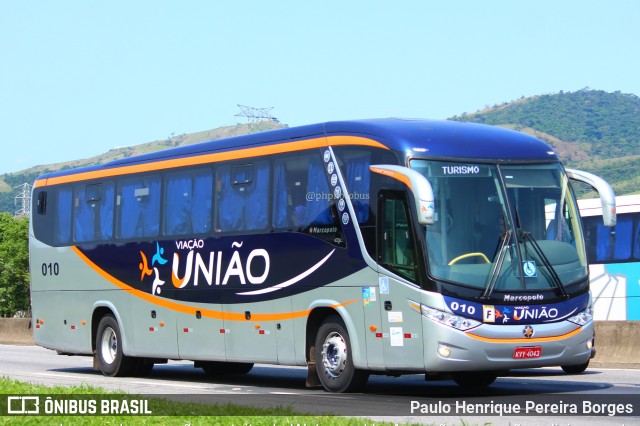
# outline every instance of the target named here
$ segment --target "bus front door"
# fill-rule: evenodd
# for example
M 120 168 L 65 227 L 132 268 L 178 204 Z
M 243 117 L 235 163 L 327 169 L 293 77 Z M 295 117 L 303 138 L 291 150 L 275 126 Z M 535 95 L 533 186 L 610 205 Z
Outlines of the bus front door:
M 381 265 L 379 280 L 381 319 L 383 330 L 384 360 L 387 369 L 423 369 L 423 342 L 421 314 L 410 306 L 411 300 L 417 300 L 419 287 L 412 283 L 417 280 L 418 267 L 415 240 L 408 218 L 410 217 L 405 191 L 382 191 L 380 195 L 379 212 L 380 218 L 378 232 L 380 238 L 378 260 Z

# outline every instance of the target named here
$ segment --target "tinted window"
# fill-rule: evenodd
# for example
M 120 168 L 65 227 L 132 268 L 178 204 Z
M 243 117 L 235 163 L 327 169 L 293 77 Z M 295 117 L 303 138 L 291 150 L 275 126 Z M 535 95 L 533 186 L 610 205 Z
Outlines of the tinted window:
M 247 164 L 225 164 L 217 168 L 216 175 L 216 232 L 236 232 L 256 230 L 264 230 L 268 225 L 270 174 L 269 161 L 262 160 Z
M 415 281 L 417 267 L 415 245 L 413 241 L 409 219 L 407 203 L 404 194 L 393 194 L 399 198 L 383 199 L 382 212 L 383 219 L 382 224 L 382 261 L 385 266 L 402 276 L 410 280 Z
M 379 174 L 371 173 L 369 166 L 373 164 L 387 164 L 396 165 L 400 163 L 393 152 L 385 149 L 356 146 L 339 146 L 333 148 L 342 174 L 346 181 L 348 196 L 352 203 L 355 211 L 357 220 L 367 251 L 372 258 L 376 258 L 376 230 L 377 194 L 382 189 L 391 189 L 399 187 L 398 182 L 394 180 Z
M 73 196 L 71 187 L 60 187 L 57 192 L 55 213 L 56 217 L 55 229 L 55 243 L 60 244 L 68 244 L 71 240 L 72 210 L 72 204 Z
M 83 184 L 76 186 L 74 193 L 74 239 L 78 242 L 98 241 L 111 239 L 113 235 L 114 191 L 114 186 L 113 182 L 106 182 L 104 183 L 87 185 Z
M 125 179 L 119 182 L 118 189 L 117 205 L 118 211 L 118 229 L 117 236 L 122 239 L 158 236 L 160 225 L 160 199 L 161 195 L 160 186 L 160 178 L 157 176 L 139 176 Z
M 167 176 L 166 181 L 164 228 L 166 235 L 200 234 L 210 232 L 211 228 L 211 223 L 213 184 L 213 176 L 211 170 L 199 170 L 201 171 L 173 173 Z
M 278 229 L 296 231 L 311 234 L 324 239 L 336 245 L 344 245 L 344 239 L 335 204 L 321 157 L 317 153 L 306 155 L 299 155 L 281 158 L 274 162 L 273 206 L 272 219 L 274 228 Z
M 595 263 L 622 261 L 640 260 L 640 215 L 636 214 L 619 214 L 617 217 L 617 223 L 613 228 L 605 227 L 601 216 L 596 216 L 583 218 L 586 237 L 587 252 L 589 261 Z

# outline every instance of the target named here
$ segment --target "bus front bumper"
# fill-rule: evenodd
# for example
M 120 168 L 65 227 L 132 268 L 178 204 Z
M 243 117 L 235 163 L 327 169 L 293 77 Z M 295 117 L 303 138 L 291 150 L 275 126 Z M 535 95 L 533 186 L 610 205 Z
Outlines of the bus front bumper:
M 425 370 L 429 372 L 484 371 L 494 371 L 538 367 L 579 365 L 588 362 L 595 352 L 593 345 L 594 332 L 593 321 L 581 326 L 566 321 L 550 324 L 516 325 L 504 325 L 484 324 L 471 330 L 464 332 L 424 319 L 425 335 L 430 336 L 425 343 Z

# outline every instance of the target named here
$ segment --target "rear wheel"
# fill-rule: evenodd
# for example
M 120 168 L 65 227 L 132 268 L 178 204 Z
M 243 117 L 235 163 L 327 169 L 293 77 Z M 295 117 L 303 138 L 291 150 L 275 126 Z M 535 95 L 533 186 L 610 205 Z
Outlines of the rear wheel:
M 463 372 L 451 374 L 453 379 L 460 387 L 467 389 L 479 389 L 484 388 L 492 384 L 497 378 L 497 374 L 489 372 Z
M 97 331 L 96 338 L 96 351 L 101 372 L 107 376 L 126 376 L 132 374 L 137 366 L 138 360 L 134 358 L 125 356 L 122 350 L 122 344 L 121 333 L 117 321 L 113 315 L 106 315 L 100 320 Z
M 315 358 L 318 377 L 326 390 L 332 392 L 352 392 L 360 390 L 366 383 L 368 379 L 368 372 L 354 368 L 350 339 L 343 321 L 339 316 L 331 316 L 324 321 L 318 331 L 315 346 Z

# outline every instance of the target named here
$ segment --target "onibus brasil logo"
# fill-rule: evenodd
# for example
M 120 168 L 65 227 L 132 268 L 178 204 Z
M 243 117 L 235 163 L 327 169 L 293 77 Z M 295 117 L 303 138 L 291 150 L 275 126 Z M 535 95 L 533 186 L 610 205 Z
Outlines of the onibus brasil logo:
M 241 284 L 262 285 L 268 280 L 271 264 L 270 255 L 266 249 L 258 248 L 251 250 L 246 257 L 241 256 L 239 249 L 243 247 L 244 242 L 233 241 L 231 245 L 231 254 L 221 250 L 205 251 L 205 241 L 201 239 L 194 240 L 176 241 L 176 250 L 172 255 L 170 267 L 170 276 L 166 275 L 169 260 L 165 254 L 165 249 L 157 241 L 155 245 L 155 252 L 150 257 L 141 250 L 139 251 L 141 260 L 138 266 L 141 282 L 145 281 L 146 277 L 153 277 L 151 295 L 161 295 L 163 286 L 170 280 L 175 289 L 182 289 L 191 284 L 195 287 L 204 284 L 211 286 L 226 286 L 232 281 Z M 253 295 L 262 294 L 282 289 L 295 284 L 311 274 L 326 262 L 336 250 L 334 248 L 321 260 L 305 271 L 283 282 L 256 290 L 238 292 L 239 295 Z M 186 256 L 181 256 L 180 251 L 188 250 Z

